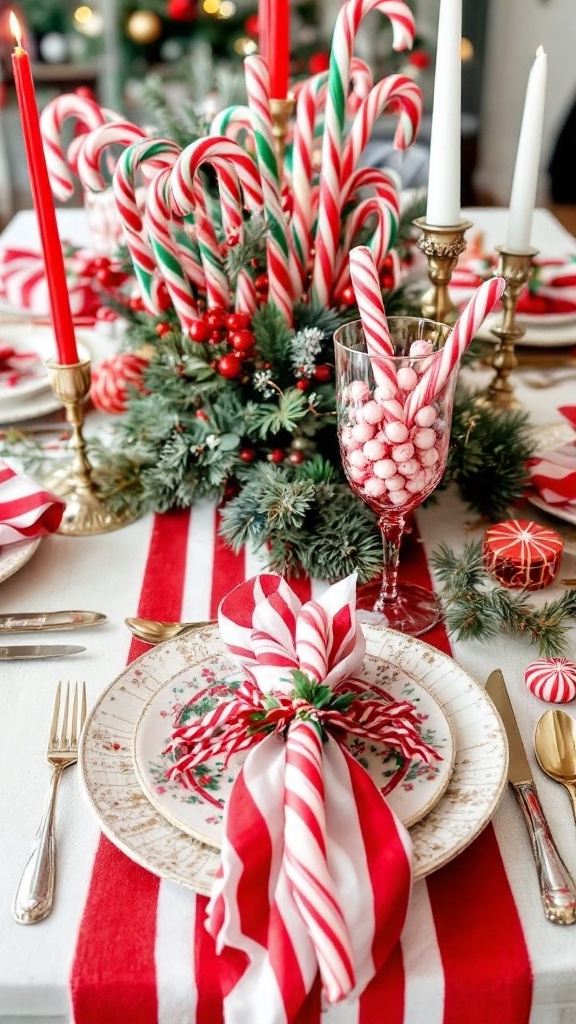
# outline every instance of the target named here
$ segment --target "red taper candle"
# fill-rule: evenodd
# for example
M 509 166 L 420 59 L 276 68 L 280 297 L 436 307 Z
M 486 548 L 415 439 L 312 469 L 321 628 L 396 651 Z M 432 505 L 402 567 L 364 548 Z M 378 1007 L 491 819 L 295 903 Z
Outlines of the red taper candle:
M 55 335 L 59 363 L 70 365 L 79 361 L 69 297 L 61 242 L 58 231 L 55 208 L 47 171 L 29 55 L 20 43 L 21 36 L 19 24 L 12 11 L 10 17 L 10 26 L 17 43 L 12 56 L 14 80 L 20 113 L 33 202 L 37 219 L 49 293 L 51 317 Z
M 268 0 L 269 23 L 268 36 L 268 59 L 270 70 L 270 94 L 272 99 L 286 99 L 288 94 L 290 50 L 290 7 L 289 0 Z

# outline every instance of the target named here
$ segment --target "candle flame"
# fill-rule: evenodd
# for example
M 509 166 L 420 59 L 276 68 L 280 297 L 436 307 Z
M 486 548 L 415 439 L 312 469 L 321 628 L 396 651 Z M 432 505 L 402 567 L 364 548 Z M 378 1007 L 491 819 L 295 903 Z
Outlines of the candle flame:
M 545 50 L 544 49 L 542 45 L 539 45 L 536 51 L 536 58 L 546 56 Z
M 18 47 L 21 48 L 22 34 L 19 22 L 14 12 L 10 10 L 9 20 L 10 30 L 12 34 L 15 38 Z

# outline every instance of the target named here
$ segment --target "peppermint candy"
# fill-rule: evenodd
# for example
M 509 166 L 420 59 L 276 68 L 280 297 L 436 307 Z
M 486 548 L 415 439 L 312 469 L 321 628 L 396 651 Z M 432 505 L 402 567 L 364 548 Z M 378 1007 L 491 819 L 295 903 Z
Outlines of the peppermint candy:
M 576 665 L 564 657 L 538 659 L 530 664 L 525 671 L 525 683 L 532 694 L 541 700 L 553 703 L 565 703 L 573 700 L 576 695 Z
M 148 364 L 147 360 L 142 357 L 132 353 L 122 353 L 102 362 L 92 370 L 92 380 L 90 396 L 95 407 L 101 411 L 111 414 L 119 414 L 126 411 L 129 388 L 135 388 L 144 394 L 143 379 L 143 373 Z

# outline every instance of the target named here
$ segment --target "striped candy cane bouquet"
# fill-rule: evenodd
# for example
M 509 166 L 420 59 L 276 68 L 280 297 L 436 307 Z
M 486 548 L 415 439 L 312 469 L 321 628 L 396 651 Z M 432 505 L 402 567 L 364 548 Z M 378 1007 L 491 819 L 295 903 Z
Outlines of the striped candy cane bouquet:
M 186 713 L 174 729 L 169 749 L 174 757 L 170 776 L 182 778 L 213 754 L 226 761 L 235 752 L 248 751 L 235 780 L 225 810 L 221 869 L 213 885 L 206 926 L 216 940 L 228 1018 L 241 1020 L 248 992 L 258 993 L 263 1008 L 253 1021 L 294 1020 L 319 974 L 327 1002 L 340 1002 L 354 989 L 361 992 L 395 947 L 403 927 L 411 886 L 411 841 L 372 779 L 343 743 L 347 733 L 397 752 L 408 765 L 415 757 L 429 763 L 440 756 L 421 739 L 415 707 L 407 702 L 395 702 L 380 688 L 361 685 L 365 640 L 355 617 L 355 575 L 332 586 L 321 598 L 302 604 L 281 576 L 260 575 L 235 588 L 222 602 L 218 613 L 221 636 L 233 661 L 241 668 L 242 682 L 224 695 L 218 683 L 216 708 L 199 717 Z

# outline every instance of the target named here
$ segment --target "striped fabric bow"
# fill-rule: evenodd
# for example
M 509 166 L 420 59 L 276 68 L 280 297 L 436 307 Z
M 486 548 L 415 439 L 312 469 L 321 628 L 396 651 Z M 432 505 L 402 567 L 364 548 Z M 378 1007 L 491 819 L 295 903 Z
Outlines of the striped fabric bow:
M 0 459 L 0 546 L 40 536 L 57 530 L 63 515 L 65 504 L 61 500 L 26 477 L 18 474 Z
M 420 739 L 412 705 L 374 699 L 352 676 L 361 672 L 366 643 L 355 617 L 355 575 L 334 585 L 319 599 L 302 604 L 281 576 L 261 575 L 235 588 L 220 604 L 219 627 L 227 648 L 249 677 L 209 713 L 175 729 L 170 749 L 176 754 L 172 775 L 182 774 L 214 752 L 223 757 L 250 748 L 225 807 L 221 868 L 212 889 L 206 922 L 220 956 L 226 1024 L 244 1024 L 249 1004 L 251 1024 L 287 1024 L 298 1015 L 319 974 L 326 1000 L 331 1004 L 363 990 L 397 944 L 404 922 L 411 888 L 411 841 L 373 781 L 342 743 L 347 730 L 400 750 L 405 756 L 435 756 Z

